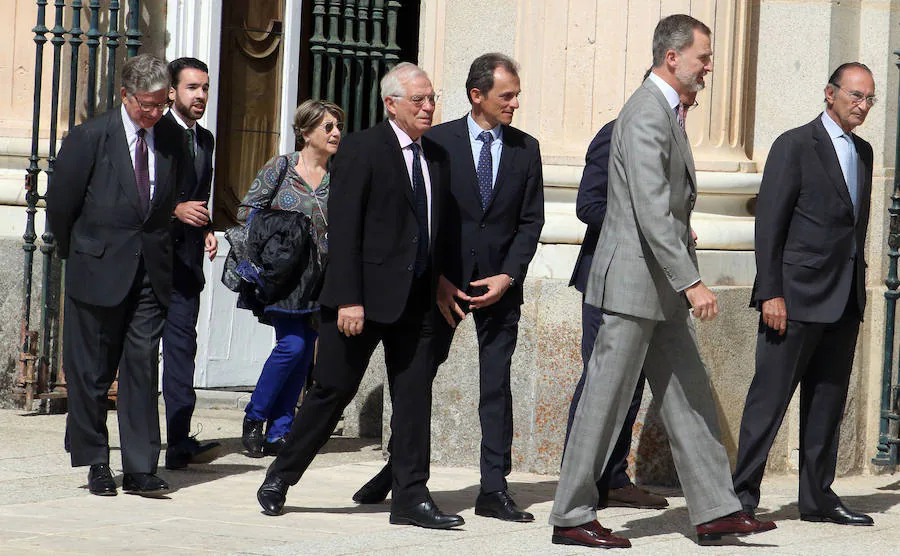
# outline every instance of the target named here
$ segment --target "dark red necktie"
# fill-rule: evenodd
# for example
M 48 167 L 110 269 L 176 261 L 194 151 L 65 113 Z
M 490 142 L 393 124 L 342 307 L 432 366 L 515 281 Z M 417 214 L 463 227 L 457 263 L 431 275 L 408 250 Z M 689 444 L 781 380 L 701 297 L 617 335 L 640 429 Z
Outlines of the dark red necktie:
M 143 215 L 148 214 L 150 203 L 150 184 L 148 154 L 148 147 L 145 138 L 146 130 L 142 128 L 137 131 L 136 149 L 134 166 L 137 190 L 141 208 Z

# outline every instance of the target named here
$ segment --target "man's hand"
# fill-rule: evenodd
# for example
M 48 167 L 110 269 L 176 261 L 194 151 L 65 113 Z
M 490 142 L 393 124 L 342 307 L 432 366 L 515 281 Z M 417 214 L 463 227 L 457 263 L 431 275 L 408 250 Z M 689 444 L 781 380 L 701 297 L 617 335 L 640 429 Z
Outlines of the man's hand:
M 487 287 L 487 293 L 477 297 L 471 297 L 469 300 L 471 309 L 481 309 L 496 303 L 510 286 L 512 282 L 512 277 L 506 274 L 501 274 L 488 277 L 476 281 L 470 282 L 470 286 L 480 287 L 482 286 Z
M 217 239 L 213 231 L 209 230 L 205 237 L 205 247 L 204 249 L 207 254 L 210 261 L 213 261 L 217 253 L 218 243 Z
M 459 289 L 442 275 L 440 275 L 437 293 L 437 305 L 441 313 L 449 325 L 454 328 L 458 325 L 452 313 L 454 313 L 459 316 L 460 320 L 464 319 L 466 314 L 458 304 L 456 298 L 469 302 L 472 298 Z
M 783 297 L 777 297 L 763 301 L 761 308 L 763 322 L 767 326 L 777 331 L 780 335 L 784 335 L 786 331 L 787 320 L 786 305 Z
M 337 325 L 339 331 L 348 337 L 354 336 L 360 334 L 363 330 L 365 316 L 364 315 L 364 309 L 362 305 L 342 305 L 338 308 Z
M 717 299 L 714 293 L 710 290 L 701 282 L 697 283 L 687 288 L 685 293 L 693 311 L 693 315 L 702 321 L 706 321 L 714 319 L 718 313 Z
M 207 201 L 186 201 L 177 204 L 174 211 L 175 216 L 182 222 L 189 225 L 197 227 L 205 227 L 209 221 L 209 212 L 206 207 Z

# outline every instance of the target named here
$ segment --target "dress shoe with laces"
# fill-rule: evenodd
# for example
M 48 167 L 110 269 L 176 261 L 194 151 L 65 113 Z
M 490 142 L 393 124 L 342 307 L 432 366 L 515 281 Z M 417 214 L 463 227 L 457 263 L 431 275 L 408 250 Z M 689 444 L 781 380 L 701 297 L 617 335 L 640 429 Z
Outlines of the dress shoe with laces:
M 257 458 L 261 458 L 265 456 L 263 447 L 265 440 L 265 432 L 264 434 L 265 421 L 251 419 L 245 415 L 243 422 L 242 433 L 242 444 L 250 457 Z
M 287 442 L 287 437 L 283 436 L 271 441 L 266 440 L 263 445 L 263 453 L 267 456 L 277 456 L 281 450 Z
M 177 470 L 184 469 L 190 464 L 208 463 L 216 458 L 219 454 L 221 446 L 219 442 L 213 442 L 201 443 L 192 437 L 167 448 L 165 458 L 165 468 L 171 470 Z
M 769 531 L 776 528 L 776 524 L 771 521 L 760 521 L 740 511 L 722 517 L 696 526 L 699 544 L 722 540 L 723 536 L 739 537 Z
M 534 517 L 531 513 L 523 511 L 519 508 L 506 490 L 488 493 L 480 492 L 477 498 L 474 511 L 476 515 L 487 517 L 496 518 L 504 521 L 519 522 L 530 522 L 534 521 Z
M 606 507 L 626 507 L 644 509 L 663 509 L 668 507 L 668 501 L 663 497 L 649 492 L 630 483 L 624 487 L 616 489 L 609 489 L 607 496 Z
M 423 502 L 408 508 L 401 510 L 396 510 L 392 508 L 389 520 L 391 524 L 402 525 L 414 525 L 425 528 L 436 529 L 447 529 L 459 526 L 464 525 L 464 520 L 460 515 L 443 514 L 430 498 Z
M 831 510 L 826 512 L 813 514 L 805 513 L 801 513 L 801 520 L 811 522 L 826 522 L 844 525 L 869 526 L 874 525 L 874 521 L 869 515 L 852 511 L 840 503 Z
M 392 489 L 392 468 L 389 461 L 377 474 L 357 491 L 352 497 L 353 501 L 362 504 L 375 504 L 384 501 Z
M 162 497 L 169 493 L 170 488 L 167 482 L 154 474 L 148 473 L 125 473 L 123 477 L 123 491 L 129 494 L 134 494 L 146 497 Z
M 287 493 L 289 487 L 288 483 L 276 476 L 267 476 L 265 480 L 257 491 L 257 499 L 262 509 L 264 514 L 272 516 L 282 515 Z
M 611 530 L 603 527 L 595 519 L 594 521 L 573 527 L 564 527 L 554 526 L 552 538 L 552 544 L 558 544 L 582 546 L 597 548 L 630 548 L 631 544 L 628 539 L 612 534 Z
M 88 477 L 88 484 L 90 493 L 99 496 L 117 496 L 116 484 L 110 468 L 108 464 L 95 464 L 90 466 Z

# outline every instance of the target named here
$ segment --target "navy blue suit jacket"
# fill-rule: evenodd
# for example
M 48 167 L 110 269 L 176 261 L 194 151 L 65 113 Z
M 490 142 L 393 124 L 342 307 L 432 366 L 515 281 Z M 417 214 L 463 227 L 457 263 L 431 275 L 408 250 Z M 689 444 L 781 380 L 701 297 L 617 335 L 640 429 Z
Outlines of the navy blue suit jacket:
M 579 292 L 586 293 L 587 281 L 594 253 L 605 216 L 607 203 L 608 168 L 611 138 L 615 119 L 602 127 L 589 145 L 585 159 L 585 166 L 577 195 L 576 208 L 577 217 L 588 225 L 569 285 L 574 285 Z

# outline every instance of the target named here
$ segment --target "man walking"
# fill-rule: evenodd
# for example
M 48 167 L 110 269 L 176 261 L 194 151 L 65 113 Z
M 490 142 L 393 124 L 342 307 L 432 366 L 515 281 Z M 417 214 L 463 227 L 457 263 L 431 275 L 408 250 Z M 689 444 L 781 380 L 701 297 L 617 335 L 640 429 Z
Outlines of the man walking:
M 193 385 L 197 344 L 196 326 L 200 307 L 200 295 L 204 287 L 203 258 L 205 252 L 211 261 L 217 253 L 217 240 L 212 229 L 207 205 L 210 195 L 214 141 L 213 135 L 197 123 L 205 111 L 209 93 L 209 76 L 206 64 L 194 58 L 179 58 L 169 63 L 168 70 L 171 82 L 169 97 L 172 105 L 165 117 L 182 128 L 185 161 L 184 177 L 176 202 L 175 215 L 178 219 L 172 230 L 174 242 L 173 290 L 163 335 L 163 376 L 162 391 L 165 402 L 167 429 L 167 445 L 165 464 L 166 469 L 183 469 L 190 463 L 208 462 L 214 457 L 219 442 L 199 443 L 190 433 L 196 395 Z
M 431 126 L 436 96 L 426 73 L 412 63 L 401 63 L 390 70 L 381 81 L 381 94 L 388 119 L 380 125 L 348 136 L 335 156 L 328 207 L 331 225 L 329 232 L 329 262 L 320 299 L 322 310 L 317 363 L 313 373 L 313 384 L 301 404 L 285 446 L 280 450 L 256 496 L 265 513 L 274 516 L 282 511 L 289 485 L 295 485 L 334 429 L 344 409 L 356 393 L 376 344 L 383 343 L 392 403 L 393 453 L 391 523 L 441 529 L 463 525 L 462 517 L 442 513 L 429 495 L 431 391 L 434 363 L 433 356 L 436 238 L 440 230 L 441 200 L 446 183 L 446 152 L 422 134 Z
M 826 109 L 809 124 L 785 132 L 774 142 L 767 158 L 757 206 L 755 246 L 757 269 L 751 304 L 761 312 L 757 343 L 756 372 L 748 393 L 741 424 L 734 487 L 746 511 L 752 514 L 758 505 L 766 460 L 794 391 L 800 385 L 800 466 L 799 509 L 802 520 L 830 522 L 847 525 L 873 525 L 872 517 L 846 508 L 831 487 L 835 475 L 839 431 L 848 390 L 857 337 L 866 304 L 864 251 L 871 193 L 873 156 L 872 145 L 853 133 L 875 103 L 875 83 L 870 69 L 859 62 L 844 63 L 833 72 L 824 90 Z
M 446 322 L 438 323 L 436 366 L 446 361 L 457 322 L 470 310 L 474 317 L 479 346 L 480 380 L 479 414 L 482 433 L 480 466 L 481 488 L 475 504 L 475 514 L 507 521 L 533 521 L 533 514 L 520 510 L 509 494 L 505 477 L 511 472 L 513 428 L 512 397 L 510 382 L 511 359 L 515 350 L 523 293 L 522 285 L 538 243 L 544 219 L 542 166 L 538 140 L 510 125 L 521 92 L 517 64 L 504 54 L 488 53 L 473 60 L 465 86 L 472 111 L 460 119 L 436 126 L 426 135 L 448 151 L 450 162 L 450 195 L 444 211 L 442 271 L 438 294 L 438 306 Z M 389 465 L 353 497 L 356 501 L 373 503 L 386 497 Z
M 700 357 L 688 308 L 701 320 L 712 320 L 718 313 L 716 297 L 700 280 L 690 227 L 690 217 L 696 197 L 696 179 L 690 146 L 684 131 L 684 111 L 679 95 L 702 89 L 705 75 L 711 70 L 711 31 L 701 22 L 687 15 L 672 15 L 661 20 L 653 33 L 653 71 L 622 109 L 611 139 L 608 207 L 590 273 L 585 302 L 603 309 L 603 317 L 562 463 L 561 474 L 550 519 L 554 543 L 602 547 L 630 547 L 630 542 L 602 527 L 596 520 L 597 480 L 609 459 L 626 416 L 642 367 L 659 403 L 689 512 L 701 543 L 718 540 L 724 535 L 744 535 L 774 529 L 775 523 L 763 523 L 744 515 L 730 481 L 728 460 L 721 439 L 708 373 Z
M 118 415 L 125 492 L 155 497 L 167 493 L 169 485 L 156 475 L 160 444 L 157 401 L 158 347 L 172 290 L 172 244 L 170 222 L 178 189 L 182 136 L 177 126 L 161 116 L 168 105 L 169 79 L 165 61 L 146 53 L 129 59 L 122 67 L 121 105 L 72 129 L 61 147 L 47 194 L 47 216 L 62 259 L 66 259 L 64 350 L 68 390 L 67 440 L 73 466 L 90 466 L 88 485 L 91 493 L 104 496 L 116 495 L 116 484 L 109 466 L 109 447 L 106 420 L 107 391 L 118 373 Z

